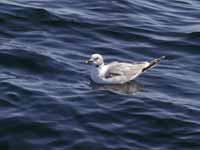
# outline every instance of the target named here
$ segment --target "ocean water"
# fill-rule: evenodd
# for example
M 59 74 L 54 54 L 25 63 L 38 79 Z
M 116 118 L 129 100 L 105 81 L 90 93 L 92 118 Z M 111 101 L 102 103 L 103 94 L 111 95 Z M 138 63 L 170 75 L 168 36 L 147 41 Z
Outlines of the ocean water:
M 94 150 L 200 150 L 200 0 L 84 0 L 0 0 L 0 150 Z M 117 61 L 147 61 L 164 55 L 168 58 L 162 61 L 160 65 L 154 68 L 130 83 L 122 85 L 98 85 L 92 82 L 89 75 L 90 67 L 83 63 L 93 53 L 99 53 L 104 55 L 106 62 Z

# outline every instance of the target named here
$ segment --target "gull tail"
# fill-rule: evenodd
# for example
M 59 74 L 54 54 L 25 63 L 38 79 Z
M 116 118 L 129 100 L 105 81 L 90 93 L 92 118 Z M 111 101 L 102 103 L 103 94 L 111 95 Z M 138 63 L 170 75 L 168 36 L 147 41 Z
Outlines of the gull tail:
M 143 72 L 147 71 L 147 70 L 152 68 L 159 64 L 161 60 L 166 58 L 166 56 L 161 56 L 161 57 L 153 60 L 148 63 L 150 64 L 141 71 Z

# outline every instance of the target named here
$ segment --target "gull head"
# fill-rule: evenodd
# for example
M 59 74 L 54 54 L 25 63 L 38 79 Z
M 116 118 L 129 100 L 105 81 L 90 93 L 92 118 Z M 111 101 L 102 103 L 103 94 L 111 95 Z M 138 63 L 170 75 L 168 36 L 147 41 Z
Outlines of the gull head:
M 103 56 L 99 54 L 92 54 L 90 58 L 90 59 L 85 62 L 87 64 L 93 64 L 97 67 L 98 67 L 104 64 Z

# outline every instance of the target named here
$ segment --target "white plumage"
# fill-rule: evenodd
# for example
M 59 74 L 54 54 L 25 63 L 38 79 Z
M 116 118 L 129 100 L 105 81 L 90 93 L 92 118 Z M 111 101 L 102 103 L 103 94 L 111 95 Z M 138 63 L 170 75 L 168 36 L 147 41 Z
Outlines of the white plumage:
M 92 80 L 97 83 L 104 84 L 122 84 L 130 81 L 134 79 L 143 73 L 147 70 L 155 66 L 159 63 L 162 58 L 166 58 L 163 56 L 161 57 L 152 61 L 148 62 L 129 63 L 123 62 L 113 62 L 109 64 L 104 64 L 104 60 L 101 54 L 93 54 L 88 61 L 86 61 L 87 64 L 91 63 L 93 64 L 93 68 L 91 69 L 91 73 L 90 75 Z

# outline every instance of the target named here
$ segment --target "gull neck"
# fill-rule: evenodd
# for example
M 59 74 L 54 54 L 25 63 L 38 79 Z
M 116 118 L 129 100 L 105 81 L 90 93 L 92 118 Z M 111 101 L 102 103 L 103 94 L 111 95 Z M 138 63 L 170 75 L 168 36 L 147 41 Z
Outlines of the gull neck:
M 99 65 L 96 65 L 96 68 L 100 68 L 104 66 L 104 63 L 103 63 Z

